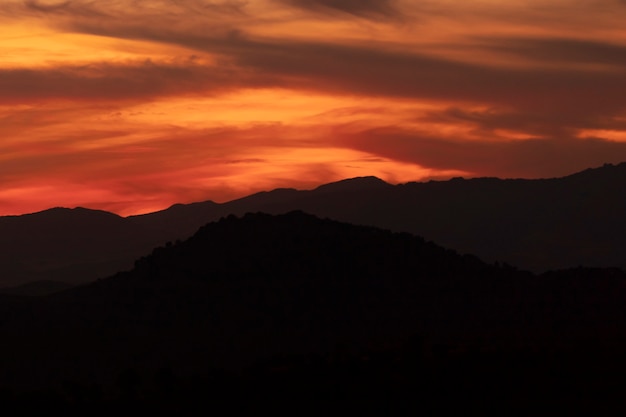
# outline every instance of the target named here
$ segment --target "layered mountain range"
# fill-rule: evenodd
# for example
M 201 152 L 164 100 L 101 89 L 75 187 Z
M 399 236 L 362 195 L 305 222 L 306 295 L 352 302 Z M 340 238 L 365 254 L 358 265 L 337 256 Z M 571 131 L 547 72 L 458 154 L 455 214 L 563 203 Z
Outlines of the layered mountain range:
M 392 185 L 374 177 L 355 178 L 321 186 L 313 190 L 277 189 L 221 204 L 210 201 L 185 205 L 178 204 L 160 212 L 123 218 L 114 214 L 96 210 L 56 208 L 29 215 L 0 217 L 0 287 L 12 287 L 35 281 L 62 281 L 70 283 L 85 283 L 131 268 L 135 259 L 160 245 L 189 237 L 202 225 L 230 214 L 241 215 L 251 211 L 278 214 L 296 210 L 355 224 L 367 225 L 416 234 L 462 253 L 471 253 L 486 261 L 506 263 L 535 272 L 578 266 L 601 267 L 626 267 L 626 162 L 588 170 L 562 178 L 532 180 L 484 178 L 421 182 Z
M 231 214 L 201 227 L 187 240 L 168 242 L 135 259 L 128 270 L 69 289 L 50 281 L 23 285 L 0 294 L 0 401 L 11 415 L 41 415 L 52 409 L 68 415 L 108 415 L 130 410 L 148 411 L 155 415 L 189 415 L 226 409 L 230 415 L 247 415 L 261 411 L 306 415 L 385 412 L 431 415 L 518 415 L 554 415 L 554 409 L 570 415 L 576 412 L 607 414 L 626 411 L 623 401 L 626 342 L 626 273 L 620 268 L 573 268 L 536 274 L 505 264 L 489 264 L 472 255 L 460 254 L 416 235 L 318 218 L 299 210 L 277 215 L 258 213 L 238 217 Z M 127 230 L 125 220 L 107 213 L 79 210 L 53 210 L 45 215 L 93 218 L 108 225 L 109 238 Z M 378 180 L 366 179 L 330 185 L 309 193 L 350 194 L 355 200 L 361 191 L 351 191 L 356 183 L 364 189 L 394 190 Z M 151 216 L 143 216 L 134 230 L 158 231 Z M 79 248 L 82 240 L 68 231 L 66 245 Z M 158 214 L 164 216 L 202 206 L 180 206 Z M 35 231 L 63 231 L 63 221 Z M 299 192 L 280 191 L 250 198 L 257 199 Z M 123 250 L 113 244 L 107 254 L 124 255 Z
M 508 266 L 491 266 L 470 255 L 462 255 L 409 234 L 325 220 L 300 212 L 281 215 L 249 214 L 237 219 L 234 215 L 204 226 L 188 240 L 152 250 L 151 254 L 137 259 L 132 270 L 45 297 L 0 296 L 0 330 L 4 338 L 0 348 L 0 387 L 50 388 L 66 381 L 111 385 L 127 367 L 148 376 L 165 367 L 180 375 L 204 374 L 212 369 L 241 370 L 277 356 L 329 355 L 341 351 L 356 353 L 389 350 L 399 352 L 416 337 L 432 345 L 465 346 L 498 351 L 528 349 L 567 352 L 585 346 L 612 351 L 626 346 L 626 275 L 622 270 L 580 268 L 537 276 Z

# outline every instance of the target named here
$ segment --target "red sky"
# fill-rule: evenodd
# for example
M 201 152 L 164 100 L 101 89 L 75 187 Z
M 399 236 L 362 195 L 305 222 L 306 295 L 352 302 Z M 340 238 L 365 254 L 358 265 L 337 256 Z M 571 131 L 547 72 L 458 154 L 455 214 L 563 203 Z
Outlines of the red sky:
M 376 175 L 392 183 L 453 176 L 554 177 L 626 158 L 626 0 L 219 0 L 1 0 L 0 5 L 0 215 L 27 213 L 55 206 L 100 208 L 125 215 L 162 209 L 174 203 L 211 200 L 220 202 L 276 187 L 307 188 L 348 177 Z

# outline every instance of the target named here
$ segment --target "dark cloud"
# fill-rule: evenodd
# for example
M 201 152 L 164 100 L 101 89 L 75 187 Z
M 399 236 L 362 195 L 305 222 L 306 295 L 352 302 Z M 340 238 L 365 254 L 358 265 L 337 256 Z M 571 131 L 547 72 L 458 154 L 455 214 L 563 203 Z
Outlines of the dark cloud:
M 110 0 L 106 2 L 100 2 L 85 0 L 23 0 L 25 1 L 8 3 L 5 7 L 11 7 L 15 10 L 30 10 L 53 13 L 70 13 L 80 10 L 89 10 L 94 14 L 108 15 L 112 16 L 116 13 L 132 14 L 146 12 L 161 14 L 168 14 L 184 12 L 206 12 L 229 13 L 240 13 L 247 3 L 242 0 L 224 0 L 220 1 L 202 0 L 171 0 L 165 4 L 155 5 L 154 0 Z
M 261 74 L 274 74 L 288 81 L 296 88 L 327 91 L 332 93 L 395 97 L 465 103 L 483 103 L 494 107 L 507 108 L 573 120 L 622 111 L 626 106 L 626 70 L 614 71 L 597 71 L 567 67 L 561 68 L 516 68 L 464 63 L 421 54 L 357 45 L 335 45 L 316 43 L 292 43 L 288 42 L 264 43 L 239 39 L 225 46 L 225 51 L 237 65 Z
M 626 110 L 626 66 L 609 71 L 580 68 L 574 66 L 514 68 L 456 61 L 414 52 L 385 48 L 379 45 L 345 44 L 254 38 L 239 30 L 223 29 L 207 30 L 201 33 L 135 25 L 131 22 L 113 22 L 97 25 L 82 22 L 73 24 L 72 29 L 97 35 L 173 44 L 210 54 L 219 61 L 216 65 L 204 66 L 192 60 L 171 64 L 145 63 L 123 66 L 101 64 L 84 67 L 43 70 L 3 70 L 0 74 L 0 99 L 34 99 L 38 97 L 54 97 L 131 99 L 188 93 L 215 94 L 239 88 L 280 87 L 336 94 L 405 98 L 417 100 L 448 102 L 482 104 L 494 110 L 480 113 L 454 110 L 433 117 L 472 121 L 485 130 L 498 128 L 520 130 L 541 136 L 556 137 L 572 129 L 609 128 L 616 123 L 613 117 Z M 607 62 L 619 62 L 622 47 L 604 45 L 595 55 Z M 556 49 L 561 44 L 535 40 L 537 44 Z M 571 43 L 588 49 L 593 50 L 590 43 Z
M 254 39 L 237 30 L 216 31 L 208 34 L 184 33 L 130 25 L 114 26 L 82 27 L 76 29 L 94 34 L 170 43 L 218 55 L 241 71 L 259 78 L 281 79 L 290 87 L 335 93 L 483 103 L 529 109 L 537 112 L 558 110 L 576 116 L 589 111 L 614 111 L 625 106 L 623 98 L 626 94 L 626 70 L 604 71 L 571 67 L 553 68 L 537 67 L 525 68 L 498 67 L 485 64 L 459 62 L 429 55 L 385 48 L 383 44 L 371 46 L 283 40 Z
M 26 0 L 22 1 L 3 2 L 0 6 L 0 16 L 4 15 L 8 17 L 39 16 L 67 16 L 77 18 L 99 18 L 112 17 L 102 8 L 93 7 L 93 3 L 82 1 L 71 1 L 73 0 L 59 1 Z
M 259 158 L 246 158 L 242 159 L 239 159 L 226 161 L 225 163 L 230 164 L 247 164 L 264 163 L 269 162 L 265 159 Z
M 599 139 L 552 138 L 545 139 L 482 141 L 463 138 L 457 140 L 435 136 L 429 136 L 396 128 L 380 128 L 341 137 L 337 139 L 343 146 L 404 162 L 414 163 L 424 167 L 442 170 L 459 170 L 471 173 L 475 176 L 493 176 L 509 178 L 534 178 L 563 176 L 593 166 L 598 166 L 604 163 L 618 163 L 626 160 L 626 143 L 606 141 Z
M 512 39 L 504 39 L 494 42 L 488 42 L 487 47 L 498 52 L 518 55 L 540 62 L 557 62 L 591 64 L 601 64 L 626 68 L 626 45 L 615 44 L 607 42 L 560 38 L 555 39 L 549 38 L 516 38 Z
M 397 45 L 330 43 L 251 37 L 228 21 L 210 20 L 199 26 L 194 14 L 189 15 L 183 28 L 157 20 L 148 24 L 136 18 L 134 9 L 126 6 L 126 13 L 111 19 L 73 19 L 63 23 L 68 30 L 110 37 L 152 41 L 177 45 L 218 56 L 220 60 L 218 67 L 204 69 L 190 68 L 191 76 L 172 74 L 182 91 L 187 91 L 191 83 L 196 82 L 198 90 L 234 86 L 276 86 L 351 95 L 399 97 L 414 99 L 480 103 L 496 108 L 514 109 L 514 113 L 533 113 L 534 123 L 543 123 L 538 119 L 554 117 L 552 125 L 564 120 L 574 121 L 621 112 L 626 106 L 626 60 L 624 47 L 607 43 L 561 39 L 508 39 L 492 42 L 486 46 L 493 51 L 523 55 L 540 63 L 550 60 L 605 63 L 617 66 L 612 72 L 571 66 L 499 67 L 487 64 L 461 62 L 416 52 L 397 49 Z M 324 7 L 356 13 L 383 12 L 394 6 L 388 1 L 286 0 L 303 7 Z M 240 3 L 185 0 L 173 3 L 180 8 L 227 7 L 243 7 Z M 164 79 L 165 69 L 159 77 L 158 70 L 147 72 L 156 77 L 155 94 L 165 93 L 177 87 Z M 149 89 L 136 84 L 143 81 L 122 81 L 118 84 L 131 83 L 128 94 Z M 146 1 L 134 0 L 132 6 L 147 8 Z M 122 4 L 114 0 L 109 7 L 115 10 Z M 95 3 L 75 2 L 86 7 Z
M 574 111 L 591 103 L 594 109 L 611 109 L 624 106 L 623 98 L 626 93 L 626 67 L 618 71 L 598 71 L 568 67 L 556 68 L 515 68 L 465 63 L 422 54 L 386 49 L 381 45 L 369 46 L 251 39 L 242 32 L 232 31 L 226 35 L 209 37 L 159 33 L 144 31 L 134 33 L 140 37 L 165 42 L 170 42 L 205 51 L 222 54 L 238 66 L 262 74 L 284 77 L 297 87 L 351 94 L 410 97 L 421 99 L 457 100 L 503 104 L 533 108 L 538 111 L 552 107 L 566 107 Z
M 63 26 L 78 19 L 91 19 L 95 22 L 118 21 L 140 21 L 152 23 L 158 25 L 168 21 L 170 25 L 183 22 L 190 23 L 203 19 L 218 19 L 229 16 L 245 16 L 245 7 L 247 2 L 243 0 L 225 0 L 221 1 L 199 0 L 173 0 L 158 5 L 152 0 L 111 0 L 107 1 L 73 0 L 11 0 L 0 2 L 0 17 L 4 16 L 10 19 L 29 17 L 55 18 L 47 22 L 52 25 Z
M 576 129 L 594 129 L 626 127 L 626 123 L 594 113 L 588 114 L 580 114 L 576 112 L 562 112 L 555 108 L 552 112 L 542 111 L 536 112 L 529 109 L 521 111 L 507 111 L 496 108 L 484 110 L 470 110 L 457 107 L 453 107 L 444 111 L 436 112 L 430 112 L 423 116 L 418 118 L 418 121 L 453 124 L 466 123 L 474 124 L 476 134 L 481 134 L 486 137 L 494 137 L 499 135 L 494 131 L 499 129 L 514 132 L 521 132 L 525 135 L 539 137 L 556 137 L 564 135 L 571 135 Z
M 27 9 L 31 9 L 39 11 L 48 12 L 53 12 L 57 10 L 61 10 L 71 6 L 71 2 L 69 1 L 48 2 L 35 0 L 25 0 L 24 5 Z
M 187 62 L 165 64 L 149 62 L 131 64 L 93 64 L 82 66 L 62 66 L 50 69 L 0 69 L 0 103 L 38 102 L 42 100 L 61 99 L 95 101 L 109 100 L 122 101 L 135 101 L 164 96 L 186 94 L 218 94 L 242 87 L 261 87 L 271 85 L 280 85 L 280 81 L 261 77 L 253 77 L 225 65 L 212 67 L 197 65 Z
M 395 6 L 395 0 L 278 0 L 284 3 L 300 8 L 318 12 L 335 14 L 339 13 L 344 14 L 348 14 L 361 17 L 376 18 L 386 18 L 399 17 L 399 13 Z

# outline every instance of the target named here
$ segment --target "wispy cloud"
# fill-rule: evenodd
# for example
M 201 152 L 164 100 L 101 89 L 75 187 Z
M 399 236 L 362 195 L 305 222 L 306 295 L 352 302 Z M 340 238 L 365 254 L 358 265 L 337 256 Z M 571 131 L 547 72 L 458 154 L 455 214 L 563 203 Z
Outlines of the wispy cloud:
M 332 14 L 347 14 L 360 17 L 375 18 L 398 18 L 400 14 L 396 7 L 394 0 L 278 0 L 283 3 L 307 10 L 323 13 Z
M 280 85 L 280 79 L 273 80 L 269 77 L 250 76 L 244 72 L 225 64 L 217 66 L 197 65 L 190 60 L 178 62 L 134 62 L 110 64 L 106 63 L 95 63 L 88 65 L 30 69 L 0 69 L 0 103 L 14 103 L 46 100 L 115 101 L 135 101 L 171 95 L 190 94 L 218 94 L 238 88 L 255 86 Z

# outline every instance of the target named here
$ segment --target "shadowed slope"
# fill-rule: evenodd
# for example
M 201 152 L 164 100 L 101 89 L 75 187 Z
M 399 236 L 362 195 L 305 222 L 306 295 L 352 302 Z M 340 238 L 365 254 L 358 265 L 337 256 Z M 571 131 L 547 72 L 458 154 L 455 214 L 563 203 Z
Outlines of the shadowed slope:
M 49 386 L 62 380 L 95 381 L 111 384 L 122 370 L 128 367 L 149 373 L 166 366 L 183 375 L 219 368 L 237 369 L 279 354 L 300 355 L 335 352 L 338 348 L 354 352 L 400 346 L 417 333 L 432 343 L 477 346 L 481 348 L 517 348 L 566 349 L 591 343 L 602 346 L 621 346 L 626 332 L 624 272 L 616 270 L 574 270 L 538 277 L 507 267 L 490 266 L 471 256 L 462 256 L 414 236 L 323 220 L 298 212 L 277 216 L 254 214 L 238 219 L 233 216 L 205 226 L 187 241 L 154 250 L 152 254 L 136 261 L 135 270 L 44 298 L 6 298 L 0 309 L 4 313 L 0 329 L 4 337 L 0 350 L 1 385 L 26 386 Z
M 392 186 L 372 177 L 353 179 L 323 186 L 311 191 L 279 190 L 255 195 L 216 206 L 212 205 L 203 208 L 207 221 L 229 213 L 240 214 L 250 211 L 260 211 L 277 214 L 297 209 L 321 216 L 357 224 L 369 225 L 417 234 L 459 251 L 475 254 L 486 260 L 505 262 L 536 271 L 572 267 L 580 265 L 596 267 L 626 266 L 626 163 L 583 171 L 565 178 L 534 180 L 502 180 L 494 178 L 458 179 Z M 129 218 L 142 224 L 148 224 L 164 214 L 156 214 Z
M 461 257 L 416 237 L 318 219 L 302 213 L 295 212 L 277 217 L 260 214 L 237 218 L 233 216 L 203 227 L 189 240 L 175 245 L 155 249 L 151 255 L 137 260 L 135 269 L 95 283 L 48 297 L 8 316 L 1 329 L 10 343 L 3 344 L 0 358 L 30 357 L 28 361 L 11 361 L 2 365 L 8 371 L 14 368 L 16 377 L 24 373 L 18 369 L 27 364 L 41 371 L 43 382 L 53 377 L 57 363 L 77 361 L 78 365 L 66 371 L 67 377 L 85 378 L 85 373 L 106 374 L 120 369 L 120 364 L 153 368 L 164 363 L 188 371 L 197 367 L 219 366 L 238 367 L 272 354 L 332 351 L 337 344 L 357 346 L 396 340 L 417 330 L 419 323 L 414 321 L 425 306 L 414 301 L 421 288 L 447 286 L 445 279 L 438 283 L 432 278 L 473 277 L 497 271 L 472 257 Z M 40 371 L 28 370 L 28 382 Z
M 69 282 L 88 282 L 130 267 L 134 259 L 167 242 L 190 237 L 201 225 L 227 215 L 261 211 L 277 215 L 298 209 L 320 216 L 348 222 L 414 233 L 461 252 L 473 253 L 490 262 L 498 261 L 537 271 L 578 266 L 603 267 L 626 266 L 626 163 L 583 171 L 565 178 L 538 180 L 502 180 L 494 178 L 462 179 L 405 184 L 393 186 L 373 177 L 356 178 L 322 186 L 310 191 L 283 189 L 259 193 L 223 204 L 208 202 L 173 206 L 167 210 L 145 215 L 122 218 L 109 213 L 83 209 L 56 209 L 25 216 L 0 217 L 0 288 L 36 280 L 57 280 Z
M 72 209 L 55 208 L 29 215 L 0 217 L 0 267 L 2 271 L 0 278 L 0 287 L 10 287 L 34 281 L 88 282 L 111 274 L 117 271 L 131 268 L 133 259 L 143 254 L 161 242 L 156 232 L 138 225 L 132 224 L 125 219 L 114 214 L 102 211 L 79 208 Z

